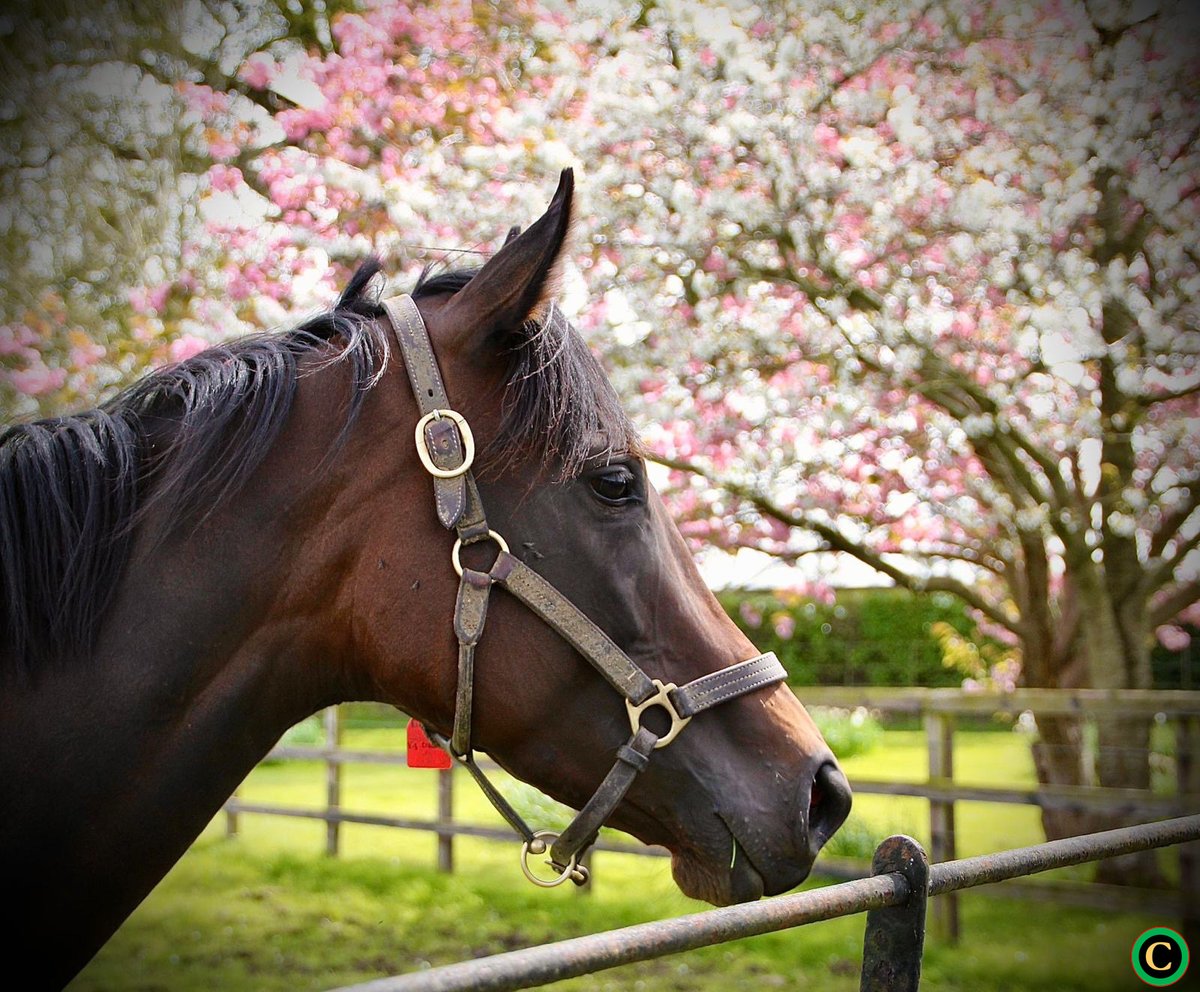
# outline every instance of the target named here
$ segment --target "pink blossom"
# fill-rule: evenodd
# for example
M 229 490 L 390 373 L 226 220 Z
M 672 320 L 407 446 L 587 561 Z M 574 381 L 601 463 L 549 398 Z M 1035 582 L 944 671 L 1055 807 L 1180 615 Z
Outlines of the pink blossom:
M 75 345 L 70 349 L 69 358 L 71 366 L 76 369 L 84 369 L 102 360 L 106 353 L 105 347 L 96 342 L 88 342 Z
M 592 297 L 578 323 L 599 352 L 612 347 L 604 291 L 615 282 L 654 331 L 610 362 L 637 417 L 653 420 L 652 449 L 701 465 L 813 520 L 826 521 L 873 553 L 915 553 L 918 570 L 937 553 L 987 554 L 1012 565 L 1005 576 L 980 573 L 972 590 L 1003 613 L 1012 612 L 1014 510 L 995 490 L 986 437 L 943 404 L 991 405 L 1047 459 L 1021 463 L 1042 475 L 1078 459 L 1082 439 L 1095 440 L 1094 368 L 1072 384 L 1043 369 L 1037 326 L 1061 327 L 1071 350 L 1102 348 L 1086 273 L 1096 254 L 1095 165 L 1078 159 L 1075 127 L 1096 67 L 1095 37 L 1079 0 L 1050 0 L 1014 20 L 1030 31 L 1015 38 L 1000 5 L 972 4 L 956 41 L 919 2 L 883 14 L 864 2 L 850 5 L 858 23 L 849 41 L 824 30 L 816 40 L 786 15 L 731 24 L 734 46 L 689 30 L 676 33 L 677 60 L 662 58 L 671 15 L 665 8 L 636 30 L 625 19 L 620 53 L 595 44 L 595 28 L 526 0 L 480 6 L 461 0 L 434 5 L 369 0 L 330 19 L 337 53 L 302 56 L 300 74 L 320 91 L 318 106 L 292 106 L 273 115 L 290 146 L 262 151 L 264 135 L 207 86 L 183 86 L 215 157 L 249 154 L 274 211 L 261 226 L 213 223 L 200 243 L 182 246 L 183 263 L 201 276 L 132 292 L 132 337 L 154 349 L 188 317 L 218 329 L 261 320 L 242 301 L 269 297 L 285 303 L 321 255 L 342 262 L 373 248 L 392 252 L 394 276 L 429 259 L 407 245 L 492 246 L 509 223 L 531 221 L 532 187 L 554 170 L 539 157 L 551 135 L 582 160 L 580 236 L 572 252 Z M 667 496 L 689 540 L 782 553 L 794 550 L 792 528 L 760 517 L 718 487 L 675 473 Z M 1190 130 L 1170 124 L 1163 86 L 1157 99 L 1132 99 L 1134 111 L 1160 107 L 1162 123 L 1108 164 L 1144 188 L 1149 170 L 1165 170 L 1154 196 L 1176 194 L 1182 228 L 1194 217 Z M 1200 445 L 1171 440 L 1165 452 L 1138 448 L 1139 541 L 1160 513 L 1148 481 L 1161 468 L 1186 477 L 1200 458 Z M 1160 267 L 1151 256 L 1174 236 L 1155 229 L 1133 287 L 1189 285 L 1196 267 L 1178 259 Z M 1059 113 L 1032 107 L 1008 79 L 1055 79 Z M 1150 74 L 1172 60 L 1151 25 L 1129 29 Z M 238 77 L 249 87 L 271 87 L 280 67 L 266 50 L 248 57 Z M 1194 398 L 1153 405 L 1144 426 L 1167 437 Z M 212 191 L 241 192 L 243 175 L 229 163 L 208 173 Z M 38 364 L 44 329 L 22 347 L 0 337 L 0 349 Z M 168 348 L 179 359 L 206 343 L 188 334 Z M 1195 109 L 1194 88 L 1177 96 L 1180 120 Z M 1182 616 L 1159 633 L 1165 644 L 1184 635 Z M 1144 383 L 1144 396 L 1180 387 L 1165 378 Z M 1047 587 L 1056 600 L 1073 584 L 1056 572 Z M 998 668 L 984 681 L 1010 685 L 1015 672 Z M 833 594 L 824 583 L 804 592 L 825 603 Z M 1113 119 L 1160 119 L 1120 107 Z M 759 55 L 778 72 L 747 73 Z M 1131 196 L 1122 213 L 1149 221 Z M 609 88 L 581 86 L 578 80 L 604 77 Z M 729 72 L 713 73 L 729 50 Z
M 169 350 L 171 362 L 183 362 L 205 350 L 210 346 L 209 342 L 193 334 L 184 334 L 171 342 Z
M 739 613 L 743 621 L 750 627 L 756 629 L 762 625 L 763 619 L 762 614 L 752 606 L 748 600 L 743 600 L 739 606 Z
M 207 137 L 209 154 L 216 160 L 227 160 L 236 158 L 240 149 L 236 141 L 231 138 L 212 131 Z
M 62 368 L 50 368 L 39 362 L 34 367 L 9 373 L 10 382 L 18 392 L 31 397 L 46 394 L 62 387 L 66 383 L 67 371 Z
M 813 129 L 813 137 L 821 148 L 831 155 L 840 157 L 840 136 L 836 130 L 824 123 L 820 123 Z
M 1188 648 L 1191 642 L 1191 634 L 1182 627 L 1174 624 L 1168 624 L 1157 627 L 1156 634 L 1159 643 L 1166 649 L 1173 652 L 1181 652 Z
M 0 356 L 25 354 L 36 340 L 36 336 L 27 326 L 20 324 L 7 324 L 0 327 Z
M 244 62 L 240 72 L 241 78 L 250 86 L 257 89 L 264 89 L 268 86 L 275 74 L 277 67 L 273 58 L 266 53 L 256 52 Z
M 210 188 L 216 191 L 233 191 L 241 187 L 244 181 L 243 174 L 239 168 L 216 163 L 208 172 L 208 179 Z

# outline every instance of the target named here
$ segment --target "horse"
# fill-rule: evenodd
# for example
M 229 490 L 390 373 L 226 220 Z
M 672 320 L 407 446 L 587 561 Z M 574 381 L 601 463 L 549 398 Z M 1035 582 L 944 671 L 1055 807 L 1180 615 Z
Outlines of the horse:
M 759 656 L 706 587 L 647 475 L 644 450 L 599 362 L 553 302 L 571 224 L 574 178 L 567 169 L 544 215 L 475 269 L 424 272 L 400 313 L 372 289 L 382 264 L 371 258 L 358 269 L 332 309 L 290 329 L 240 338 L 146 375 L 105 406 L 79 415 L 12 425 L 0 436 L 0 796 L 0 855 L 11 913 L 5 936 L 10 962 L 46 946 L 32 966 L 50 986 L 69 982 L 151 890 L 287 728 L 324 707 L 353 699 L 385 702 L 412 716 L 469 766 L 476 747 L 509 772 L 581 812 L 573 850 L 548 863 L 580 882 L 577 855 L 604 822 L 671 851 L 673 877 L 685 894 L 720 905 L 755 899 L 797 886 L 849 811 L 850 790 L 828 747 L 771 656 Z M 426 350 L 396 347 L 397 335 L 423 333 Z M 550 843 L 515 823 L 534 855 Z M 436 388 L 454 408 L 426 412 Z

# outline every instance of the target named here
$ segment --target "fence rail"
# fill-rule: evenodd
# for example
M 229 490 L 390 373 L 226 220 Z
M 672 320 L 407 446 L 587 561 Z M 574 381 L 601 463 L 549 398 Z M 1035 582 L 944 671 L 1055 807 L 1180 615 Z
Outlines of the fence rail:
M 864 687 L 805 687 L 802 692 L 806 704 L 870 709 L 922 718 L 928 752 L 928 773 L 925 781 L 903 782 L 858 778 L 852 782 L 855 793 L 915 797 L 929 801 L 931 857 L 939 863 L 957 859 L 956 803 L 967 801 L 1012 804 L 1114 814 L 1132 820 L 1190 814 L 1200 809 L 1200 691 L 1017 690 L 1011 693 L 968 693 L 954 689 Z M 1158 795 L 1138 790 L 1052 785 L 1009 787 L 965 785 L 954 780 L 954 744 L 958 717 L 1016 716 L 1028 710 L 1038 714 L 1106 715 L 1118 711 L 1126 715 L 1162 716 L 1174 725 L 1176 794 Z M 512 834 L 502 828 L 454 820 L 452 770 L 437 772 L 437 816 L 431 820 L 352 812 L 341 808 L 341 768 L 347 764 L 405 765 L 404 752 L 342 748 L 342 726 L 337 709 L 326 710 L 324 746 L 280 746 L 271 751 L 272 759 L 318 760 L 326 764 L 326 803 L 323 809 L 277 806 L 231 798 L 224 806 L 227 834 L 236 834 L 241 814 L 262 814 L 322 820 L 326 825 L 326 851 L 334 856 L 339 850 L 341 824 L 352 823 L 431 832 L 438 837 L 438 868 L 453 871 L 455 836 L 510 840 Z M 1000 887 L 997 893 L 1022 898 L 1050 899 L 1093 908 L 1145 911 L 1183 903 L 1175 893 L 1069 882 L 1033 882 Z M 953 942 L 961 932 L 957 900 L 953 895 L 933 903 L 932 930 L 939 938 Z M 1200 843 L 1180 848 L 1181 893 L 1194 893 L 1200 890 Z M 840 878 L 859 878 L 868 870 L 862 861 L 822 858 L 815 870 Z M 596 845 L 596 850 L 663 857 L 664 849 L 604 840 Z
M 1087 835 L 930 866 L 920 845 L 902 835 L 885 840 L 876 851 L 872 876 L 826 888 L 604 932 L 344 988 L 340 992 L 500 992 L 531 987 L 693 949 L 867 911 L 861 986 L 862 992 L 916 992 L 919 986 L 927 898 L 1058 868 L 1145 850 L 1200 840 L 1200 814 Z M 1194 933 L 1195 920 L 1184 921 Z

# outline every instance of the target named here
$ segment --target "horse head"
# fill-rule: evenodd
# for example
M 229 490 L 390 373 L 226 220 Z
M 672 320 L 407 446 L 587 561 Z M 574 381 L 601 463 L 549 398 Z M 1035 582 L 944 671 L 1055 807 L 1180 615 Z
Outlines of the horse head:
M 567 171 L 545 215 L 474 272 L 449 273 L 424 282 L 413 295 L 451 401 L 474 436 L 478 493 L 492 536 L 460 551 L 475 576 L 488 576 L 498 555 L 517 560 L 582 610 L 638 668 L 660 684 L 682 686 L 758 654 L 708 591 L 649 477 L 638 440 L 597 360 L 554 305 L 554 288 L 570 226 L 573 180 Z M 672 851 L 674 876 L 685 894 L 722 904 L 785 891 L 805 879 L 820 848 L 845 819 L 851 801 L 845 778 L 807 712 L 786 685 L 773 681 L 696 715 L 667 747 L 655 750 L 606 822 Z M 628 705 L 564 637 L 515 596 L 492 594 L 471 672 L 474 704 L 468 718 L 471 742 L 518 777 L 576 809 L 587 804 L 632 731 Z M 358 653 L 369 662 L 377 692 L 450 739 L 461 682 L 452 623 L 455 596 L 450 554 L 453 537 L 438 524 L 434 497 L 411 444 L 400 451 L 393 477 L 419 486 L 402 511 L 378 522 L 371 547 L 420 543 L 402 575 L 383 583 L 377 570 L 361 580 Z M 376 391 L 389 395 L 391 433 L 410 439 L 419 414 L 402 374 Z M 665 699 L 639 717 L 661 738 L 682 721 Z M 396 665 L 396 643 L 411 642 L 414 628 L 428 634 L 424 644 L 406 649 L 412 664 Z
M 582 878 L 577 859 L 604 821 L 671 850 L 677 882 L 690 894 L 721 904 L 785 890 L 801 881 L 850 806 L 846 781 L 772 656 L 758 657 L 703 584 L 648 477 L 638 441 L 598 363 L 552 302 L 569 226 L 573 185 L 568 172 L 546 214 L 475 272 L 452 272 L 424 280 L 409 297 L 377 304 L 365 291 L 379 264 L 360 268 L 335 308 L 293 330 L 238 339 L 148 375 L 100 409 L 0 430 L 0 808 L 0 868 L 25 913 L 2 947 L 59 946 L 44 982 L 64 984 L 117 928 L 291 724 L 325 706 L 354 698 L 397 705 L 445 738 L 466 764 L 477 747 L 521 778 L 583 811 L 549 850 L 563 877 Z M 542 842 L 515 816 L 530 853 Z M 442 393 L 455 414 L 426 408 Z M 474 472 L 465 471 L 472 445 L 479 450 Z

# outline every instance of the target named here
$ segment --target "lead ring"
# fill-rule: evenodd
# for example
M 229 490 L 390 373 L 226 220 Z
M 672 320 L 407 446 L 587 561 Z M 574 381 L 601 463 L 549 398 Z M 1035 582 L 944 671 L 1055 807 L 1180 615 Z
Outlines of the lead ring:
M 461 578 L 463 574 L 463 570 L 460 558 L 460 554 L 463 542 L 461 538 L 455 540 L 451 556 L 453 566 L 456 573 Z M 509 553 L 509 547 L 503 537 L 493 530 L 489 530 L 486 537 L 470 543 L 478 543 L 485 539 L 491 539 L 496 543 L 502 553 Z
M 473 435 L 465 418 L 456 411 L 449 409 L 434 409 L 425 415 L 418 421 L 415 431 L 415 442 L 417 451 L 423 466 L 433 477 L 445 479 L 455 478 L 467 472 L 473 463 L 475 455 L 475 445 Z M 464 452 L 462 463 L 457 467 L 450 469 L 441 469 L 435 465 L 430 454 L 424 432 L 428 424 L 443 417 L 452 420 L 456 426 L 462 439 Z
M 528 864 L 528 859 L 532 842 L 528 840 L 522 843 L 521 856 L 521 866 L 524 874 L 533 883 L 541 887 L 550 888 L 555 887 L 572 877 L 577 868 L 577 855 L 572 855 L 567 865 L 555 879 L 551 880 L 541 879 L 534 874 Z M 551 838 L 557 842 L 559 835 L 553 831 L 543 830 L 533 833 L 533 841 L 544 841 Z M 543 850 L 549 845 L 543 844 Z

